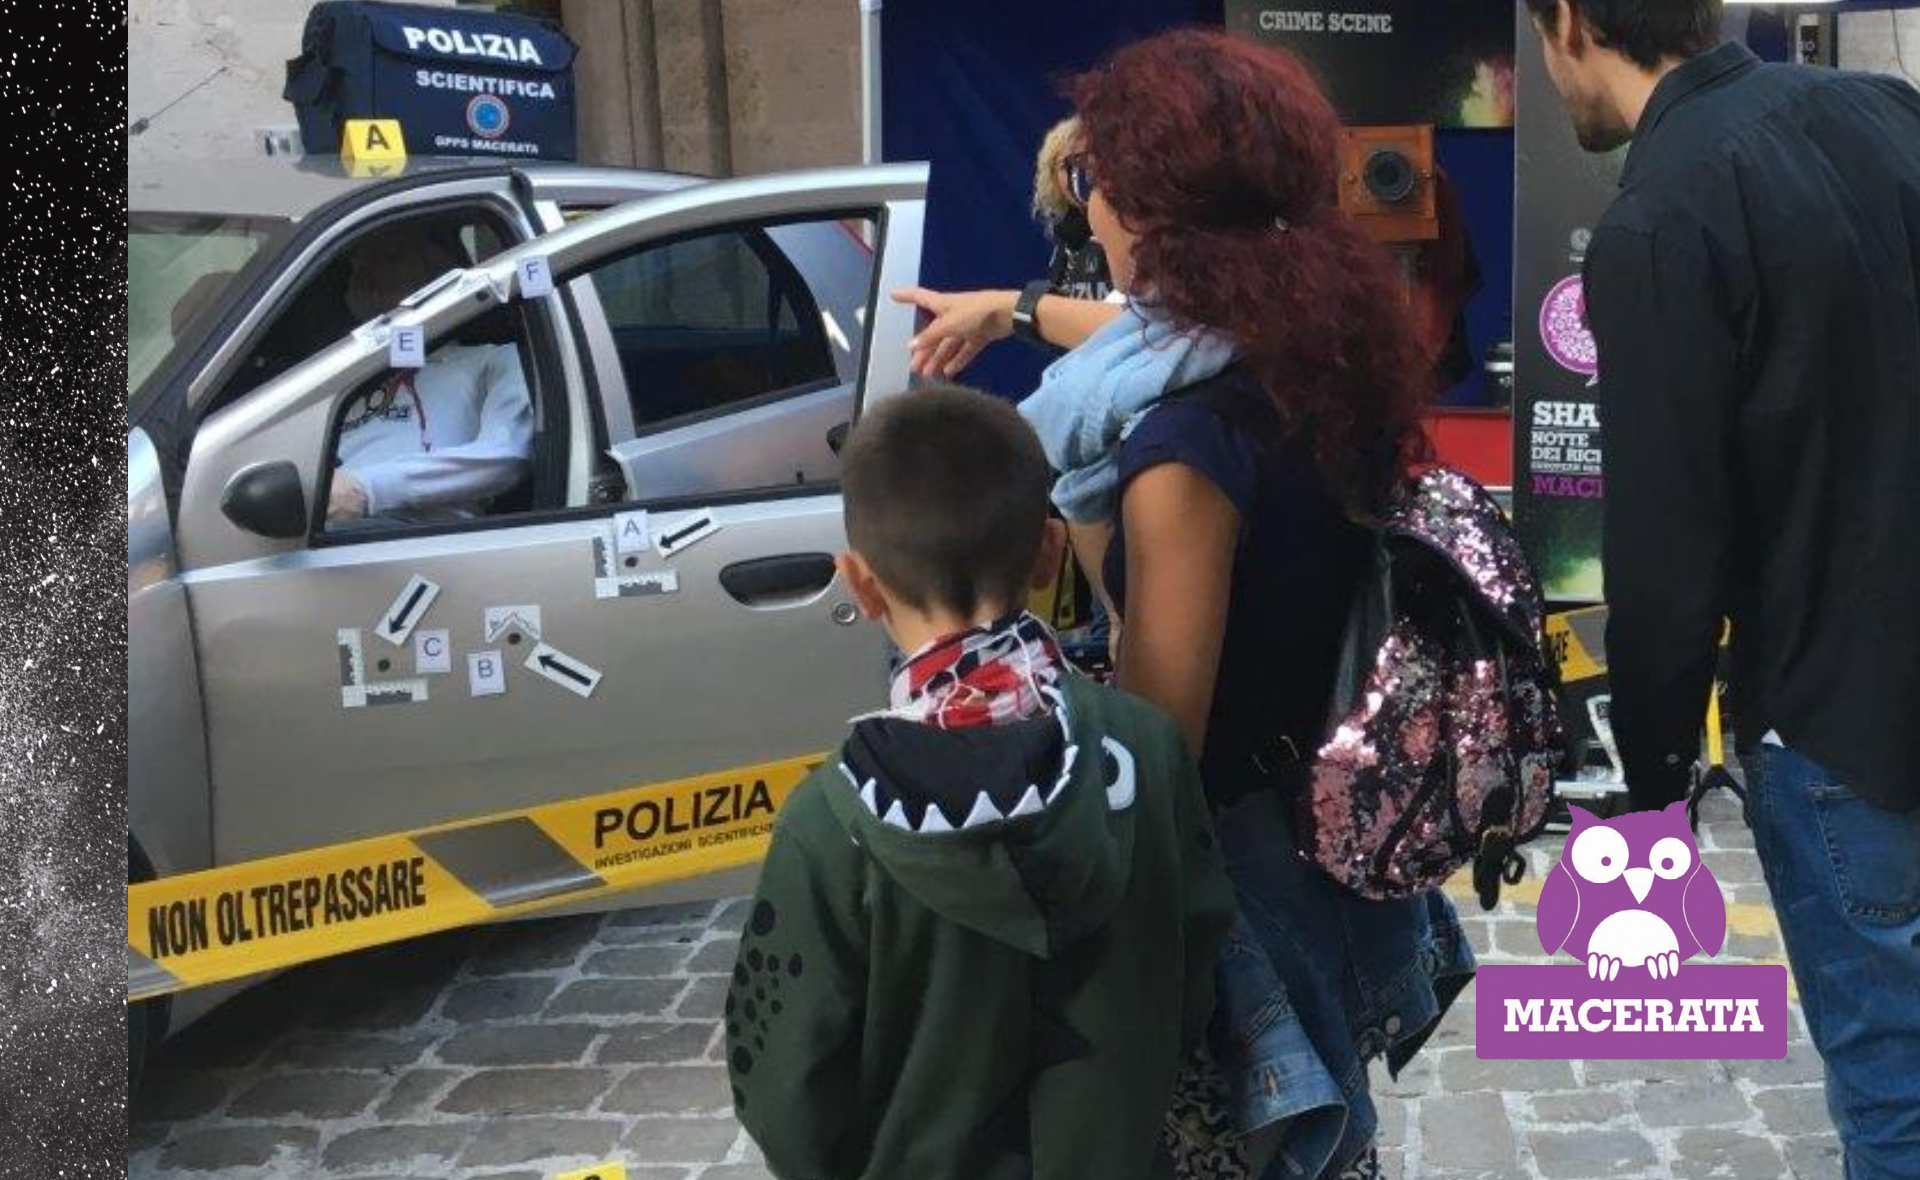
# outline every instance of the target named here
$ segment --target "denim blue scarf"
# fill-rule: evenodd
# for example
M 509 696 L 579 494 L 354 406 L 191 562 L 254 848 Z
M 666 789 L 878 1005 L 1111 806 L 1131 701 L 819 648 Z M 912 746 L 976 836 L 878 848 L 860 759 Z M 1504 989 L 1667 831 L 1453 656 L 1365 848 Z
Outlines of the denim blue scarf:
M 1144 413 L 1166 393 L 1214 376 L 1234 360 L 1233 343 L 1217 333 L 1201 330 L 1182 332 L 1157 315 L 1144 314 L 1131 301 L 1119 316 L 1044 370 L 1040 387 L 1020 404 L 1020 411 L 1038 433 L 1052 468 L 1060 473 L 1051 492 L 1054 504 L 1071 523 L 1093 523 L 1112 519 L 1118 506 L 1117 447 Z

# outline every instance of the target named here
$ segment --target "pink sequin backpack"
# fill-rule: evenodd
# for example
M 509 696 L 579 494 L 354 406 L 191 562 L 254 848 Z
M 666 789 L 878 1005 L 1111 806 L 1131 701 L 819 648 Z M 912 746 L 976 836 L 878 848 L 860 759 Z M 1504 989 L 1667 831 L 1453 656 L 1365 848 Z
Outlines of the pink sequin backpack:
M 1514 850 L 1544 829 L 1565 741 L 1555 697 L 1557 669 L 1544 653 L 1544 600 L 1534 573 L 1502 511 L 1482 487 L 1458 471 L 1436 467 L 1403 485 L 1376 530 L 1373 568 L 1361 587 L 1346 627 L 1326 740 L 1296 767 L 1299 850 L 1349 891 L 1372 900 L 1406 898 L 1437 886 L 1469 862 L 1483 908 L 1496 903 L 1501 882 L 1517 883 L 1525 865 Z

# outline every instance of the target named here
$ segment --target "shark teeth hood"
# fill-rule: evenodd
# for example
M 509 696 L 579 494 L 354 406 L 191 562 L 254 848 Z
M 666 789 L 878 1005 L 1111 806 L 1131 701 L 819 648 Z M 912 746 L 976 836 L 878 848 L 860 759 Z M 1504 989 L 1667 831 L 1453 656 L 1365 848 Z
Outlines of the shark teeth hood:
M 1076 722 L 1069 696 L 1051 692 L 1052 713 L 1012 724 L 949 730 L 888 717 L 859 721 L 841 752 L 841 784 L 827 792 L 831 809 L 850 835 L 889 875 L 924 905 L 958 924 L 1042 958 L 1104 925 L 1122 893 L 1131 868 L 1134 756 L 1119 742 Z

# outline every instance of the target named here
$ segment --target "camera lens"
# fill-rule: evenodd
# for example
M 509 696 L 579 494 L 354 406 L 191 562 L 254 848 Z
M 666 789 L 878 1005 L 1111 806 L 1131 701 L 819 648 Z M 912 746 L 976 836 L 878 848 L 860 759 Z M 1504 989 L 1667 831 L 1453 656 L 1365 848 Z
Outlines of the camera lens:
M 1414 191 L 1417 179 L 1413 164 L 1406 154 L 1398 149 L 1388 148 L 1374 151 L 1366 159 L 1363 170 L 1363 182 L 1368 193 L 1376 200 L 1384 204 L 1399 204 L 1409 199 Z

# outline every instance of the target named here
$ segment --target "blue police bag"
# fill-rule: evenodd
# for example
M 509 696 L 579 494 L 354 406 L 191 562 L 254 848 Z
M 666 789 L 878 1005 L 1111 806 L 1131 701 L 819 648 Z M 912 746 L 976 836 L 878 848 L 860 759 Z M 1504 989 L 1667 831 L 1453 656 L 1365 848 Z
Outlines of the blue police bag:
M 409 154 L 572 160 L 577 152 L 573 72 L 576 45 L 551 21 L 474 9 L 371 2 L 367 0 L 327 0 L 312 7 L 305 26 L 301 56 L 288 62 L 284 97 L 295 106 L 305 149 L 310 154 L 338 152 L 343 121 L 361 118 L 391 118 L 401 121 Z

